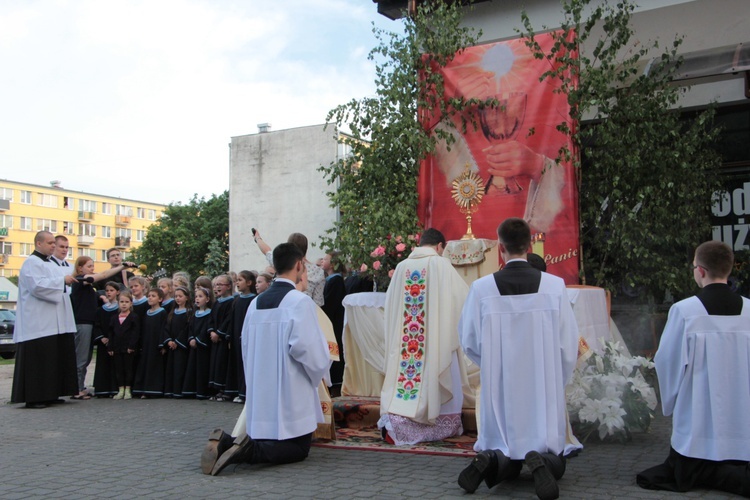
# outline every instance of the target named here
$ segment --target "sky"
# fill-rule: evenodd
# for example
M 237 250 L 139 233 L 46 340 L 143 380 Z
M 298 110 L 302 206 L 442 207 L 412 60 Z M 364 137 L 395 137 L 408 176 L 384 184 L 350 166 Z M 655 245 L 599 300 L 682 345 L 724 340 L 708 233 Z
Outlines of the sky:
M 352 100 L 374 95 L 374 66 L 366 56 L 377 43 L 371 25 L 397 31 L 400 24 L 377 14 L 377 5 L 370 0 L 126 0 L 0 0 L 0 179 L 49 186 L 54 179 L 67 189 L 164 204 L 189 201 L 195 195 L 207 198 L 228 189 L 229 145 L 231 137 L 257 133 L 259 123 L 270 123 L 274 131 L 324 123 L 328 110 Z

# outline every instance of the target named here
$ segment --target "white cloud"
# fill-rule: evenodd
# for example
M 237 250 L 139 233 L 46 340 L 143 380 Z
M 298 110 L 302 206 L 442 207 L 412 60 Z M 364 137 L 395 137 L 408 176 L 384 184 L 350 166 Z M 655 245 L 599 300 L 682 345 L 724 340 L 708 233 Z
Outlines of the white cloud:
M 228 143 L 231 137 L 257 132 L 256 124 L 269 121 L 275 130 L 324 122 L 327 111 L 341 103 L 373 93 L 374 70 L 365 55 L 375 43 L 370 22 L 394 29 L 397 25 L 377 14 L 375 4 L 358 0 L 286 0 L 282 2 L 186 0 L 134 1 L 122 2 L 41 0 L 18 7 L 0 2 L 0 99 L 0 177 L 42 185 L 59 178 L 67 188 L 158 202 L 187 201 L 195 192 L 206 196 L 228 189 Z

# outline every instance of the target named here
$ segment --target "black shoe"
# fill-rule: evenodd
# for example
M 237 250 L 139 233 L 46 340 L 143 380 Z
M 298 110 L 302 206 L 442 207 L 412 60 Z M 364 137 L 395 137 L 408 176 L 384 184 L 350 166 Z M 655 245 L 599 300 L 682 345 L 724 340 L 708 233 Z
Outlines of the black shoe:
M 228 449 L 233 445 L 233 438 L 221 429 L 217 428 L 209 434 L 209 440 L 204 449 L 201 456 L 201 468 L 203 473 L 207 475 L 210 474 L 219 457 Z
M 559 489 L 556 480 L 547 466 L 541 454 L 535 451 L 529 451 L 525 457 L 525 462 L 534 479 L 536 494 L 542 500 L 553 500 L 559 498 Z
M 40 409 L 47 408 L 47 404 L 43 403 L 26 403 L 24 408 L 31 409 Z
M 490 490 L 492 488 L 509 477 L 508 468 L 511 463 L 510 458 L 505 455 L 499 450 L 493 450 L 489 453 L 494 453 L 495 464 L 489 468 L 485 478 L 485 483 Z
M 227 466 L 231 464 L 235 464 L 247 461 L 251 457 L 254 446 L 254 441 L 246 434 L 235 439 L 231 447 L 220 456 L 211 471 L 211 475 L 217 475 Z
M 483 480 L 485 480 L 492 467 L 496 467 L 496 461 L 494 452 L 490 451 L 482 451 L 476 455 L 472 461 L 460 474 L 458 480 L 458 485 L 468 493 L 474 493 Z
M 51 405 L 65 404 L 65 400 L 60 398 L 57 399 L 43 402 L 45 403 L 43 404 Z

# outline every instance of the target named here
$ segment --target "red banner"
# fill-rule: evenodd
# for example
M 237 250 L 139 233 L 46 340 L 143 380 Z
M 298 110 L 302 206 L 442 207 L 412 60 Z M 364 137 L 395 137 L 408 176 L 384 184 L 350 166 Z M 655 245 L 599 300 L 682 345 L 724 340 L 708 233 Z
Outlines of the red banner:
M 577 189 L 573 164 L 569 162 L 559 163 L 555 161 L 560 148 L 567 143 L 572 152 L 573 147 L 568 138 L 556 128 L 562 121 L 570 121 L 566 95 L 555 93 L 556 83 L 539 81 L 541 75 L 550 68 L 549 61 L 536 59 L 521 39 L 468 48 L 443 69 L 446 99 L 456 97 L 487 99 L 494 97 L 501 104 L 496 108 L 473 111 L 474 127 L 471 122 L 463 133 L 460 117 L 453 117 L 455 129 L 437 117 L 428 125 L 433 131 L 438 128 L 451 132 L 457 140 L 449 148 L 440 144 L 437 153 L 422 162 L 419 181 L 419 217 L 425 227 L 434 227 L 442 231 L 448 240 L 460 239 L 467 230 L 466 218 L 452 198 L 452 181 L 464 172 L 466 166 L 481 178 L 485 194 L 472 219 L 473 233 L 479 238 L 496 239 L 497 226 L 507 217 L 521 217 L 528 221 L 535 235 L 534 252 L 544 257 L 550 272 L 563 278 L 569 284 L 578 283 L 579 227 Z M 552 47 L 552 37 L 548 34 L 536 36 L 545 53 Z

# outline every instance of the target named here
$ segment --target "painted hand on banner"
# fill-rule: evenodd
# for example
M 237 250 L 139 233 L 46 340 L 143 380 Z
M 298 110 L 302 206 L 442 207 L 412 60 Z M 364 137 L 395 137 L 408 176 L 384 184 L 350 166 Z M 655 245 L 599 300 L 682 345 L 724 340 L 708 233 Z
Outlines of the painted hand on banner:
M 530 177 L 537 181 L 540 179 L 544 166 L 544 156 L 535 152 L 528 147 L 516 141 L 507 141 L 493 144 L 482 150 L 485 156 L 486 162 L 488 166 L 487 173 L 493 176 L 493 184 L 500 182 L 504 184 L 503 178 L 508 178 L 516 176 L 523 176 Z

